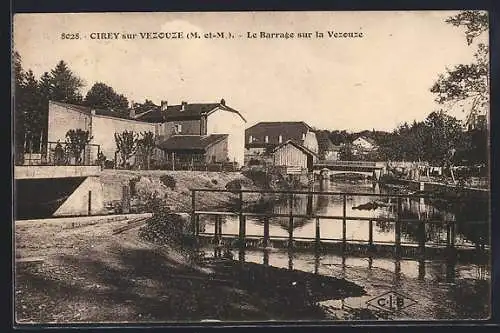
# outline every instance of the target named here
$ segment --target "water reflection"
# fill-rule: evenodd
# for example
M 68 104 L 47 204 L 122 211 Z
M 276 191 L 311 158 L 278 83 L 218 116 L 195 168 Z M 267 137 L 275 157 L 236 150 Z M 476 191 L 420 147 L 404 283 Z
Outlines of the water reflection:
M 459 263 L 455 260 L 435 260 L 429 261 L 421 259 L 414 260 L 391 258 L 379 258 L 371 256 L 358 256 L 341 254 L 309 253 L 294 253 L 288 250 L 267 250 L 262 251 L 256 250 L 246 250 L 243 256 L 243 261 L 258 263 L 275 267 L 292 269 L 345 279 L 363 286 L 367 292 L 367 297 L 342 299 L 338 301 L 349 308 L 366 308 L 366 301 L 387 291 L 396 291 L 408 295 L 419 303 L 412 311 L 412 315 L 425 319 L 439 318 L 443 319 L 460 318 L 479 318 L 487 315 L 487 307 L 489 303 L 489 289 L 490 269 L 488 265 L 470 264 Z M 239 250 L 233 250 L 235 257 Z M 334 304 L 327 300 L 325 304 Z M 470 304 L 475 304 L 473 308 Z
M 400 203 L 399 216 L 401 220 L 413 220 L 401 223 L 401 243 L 446 245 L 452 241 L 454 245 L 483 247 L 489 244 L 488 202 L 474 202 L 450 203 L 443 200 L 436 200 L 403 198 Z M 246 212 L 279 214 L 288 215 L 292 213 L 299 216 L 292 219 L 286 216 L 270 218 L 269 237 L 288 237 L 291 230 L 294 237 L 314 238 L 317 231 L 316 221 L 311 215 L 332 216 L 341 217 L 344 213 L 343 199 L 341 195 L 296 194 L 292 196 L 286 195 L 267 195 L 256 202 L 246 202 L 243 208 Z M 394 221 L 366 221 L 348 220 L 344 229 L 341 219 L 336 220 L 321 218 L 319 222 L 320 235 L 322 239 L 342 239 L 344 233 L 347 240 L 353 241 L 394 242 L 396 235 Z M 359 218 L 382 218 L 395 219 L 398 214 L 398 200 L 394 198 L 350 195 L 346 197 L 345 214 L 350 217 Z M 315 191 L 385 194 L 389 193 L 387 189 L 377 184 L 366 183 L 346 184 L 324 181 L 314 185 Z M 264 236 L 265 217 L 247 217 L 246 234 L 253 236 Z M 239 234 L 239 218 L 230 216 L 223 219 L 223 234 Z M 205 232 L 214 232 L 213 224 L 205 219 L 207 223 Z

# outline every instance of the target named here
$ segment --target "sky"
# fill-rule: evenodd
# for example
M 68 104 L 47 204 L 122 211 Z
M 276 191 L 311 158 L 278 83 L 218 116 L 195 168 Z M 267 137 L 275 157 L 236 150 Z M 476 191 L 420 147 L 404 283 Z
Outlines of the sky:
M 158 104 L 164 99 L 170 104 L 202 102 L 218 102 L 221 98 L 244 115 L 250 126 L 260 121 L 303 121 L 319 129 L 359 131 L 368 129 L 391 130 L 405 121 L 422 120 L 431 112 L 440 108 L 429 90 L 440 74 L 457 64 L 473 62 L 474 46 L 467 46 L 463 30 L 443 22 L 446 18 L 457 13 L 448 11 L 399 12 L 294 12 L 196 13 L 101 13 L 57 14 L 15 14 L 13 28 L 13 48 L 20 53 L 24 70 L 32 69 L 37 77 L 55 67 L 59 60 L 65 60 L 73 72 L 84 80 L 83 95 L 96 82 L 104 82 L 136 103 L 149 99 Z M 96 33 L 122 33 L 169 32 L 199 32 L 200 39 L 140 39 L 91 39 Z M 325 38 L 305 38 L 275 39 L 247 38 L 248 32 L 294 32 L 324 32 Z M 363 33 L 363 38 L 328 38 L 326 31 Z M 220 39 L 203 38 L 209 32 L 231 32 L 236 38 Z M 79 34 L 79 39 L 61 39 L 62 33 Z M 463 117 L 463 113 L 455 109 L 454 116 Z

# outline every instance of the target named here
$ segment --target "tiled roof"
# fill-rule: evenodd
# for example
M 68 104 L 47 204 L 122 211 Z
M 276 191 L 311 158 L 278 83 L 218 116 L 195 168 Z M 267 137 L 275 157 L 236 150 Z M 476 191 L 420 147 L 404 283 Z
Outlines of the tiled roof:
M 356 141 L 358 139 L 363 139 L 369 143 L 374 146 L 378 145 L 377 144 L 375 140 L 369 137 L 365 136 L 361 136 L 357 138 L 356 137 Z
M 277 146 L 274 150 L 274 152 L 287 145 L 290 144 L 302 151 L 306 154 L 314 156 L 318 156 L 318 154 L 298 143 L 292 140 L 288 140 L 288 141 Z
M 203 151 L 212 145 L 228 137 L 228 134 L 213 134 L 208 136 L 190 135 L 175 135 L 159 143 L 158 146 L 159 148 L 172 151 L 179 150 L 192 150 Z
M 97 116 L 99 115 L 132 120 L 143 122 L 156 123 L 162 123 L 168 120 L 177 120 L 200 119 L 202 115 L 206 115 L 217 108 L 236 113 L 246 122 L 245 118 L 236 110 L 226 105 L 219 103 L 196 103 L 192 104 L 186 103 L 184 111 L 181 111 L 183 105 L 174 105 L 168 106 L 166 112 L 162 112 L 159 106 L 151 108 L 151 109 L 136 115 L 133 119 L 129 118 L 130 109 L 117 110 L 92 108 L 84 106 L 51 101 L 52 103 L 78 111 L 87 114 L 91 115 L 91 110 L 95 110 Z
M 318 150 L 321 151 L 330 151 L 335 150 L 335 147 L 331 141 L 327 133 L 323 131 L 318 131 L 314 134 L 316 134 L 318 145 Z
M 237 113 L 246 122 L 245 118 L 236 110 L 226 105 L 219 103 L 186 103 L 183 111 L 182 109 L 182 105 L 169 105 L 165 111 L 162 111 L 160 107 L 153 108 L 136 116 L 136 119 L 141 121 L 156 122 L 163 122 L 166 120 L 187 120 L 194 119 L 192 120 L 200 119 L 204 115 L 208 115 L 212 111 L 218 108 L 230 112 Z
M 49 102 L 66 108 L 67 108 L 86 114 L 90 115 L 92 110 L 95 110 L 95 114 L 98 115 L 118 118 L 123 119 L 129 119 L 130 121 L 129 115 L 129 111 L 126 109 L 109 109 L 93 108 L 85 106 L 66 103 L 54 101 Z
M 275 146 L 279 144 L 279 136 L 282 135 L 282 142 L 285 142 L 289 140 L 293 140 L 299 144 L 303 143 L 302 135 L 311 130 L 311 127 L 304 122 L 260 122 L 250 127 L 245 130 L 246 146 L 249 147 L 256 147 Z M 253 140 L 250 144 L 249 139 L 251 134 Z M 268 136 L 268 143 L 265 143 L 265 137 Z

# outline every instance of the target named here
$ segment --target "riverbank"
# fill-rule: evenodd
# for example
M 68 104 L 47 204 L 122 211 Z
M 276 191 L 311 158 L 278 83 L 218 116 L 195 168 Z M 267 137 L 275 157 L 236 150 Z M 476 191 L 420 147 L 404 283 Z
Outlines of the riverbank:
M 90 223 L 64 228 L 60 223 L 40 221 L 32 224 L 25 223 L 16 227 L 15 301 L 16 323 L 125 323 L 218 320 L 312 320 L 325 319 L 325 313 L 315 303 L 327 299 L 331 300 L 364 295 L 364 289 L 347 280 L 249 263 L 242 263 L 228 259 L 196 261 L 175 249 L 142 241 L 137 234 L 137 228 L 115 235 L 113 230 L 126 224 L 127 220 L 107 219 L 95 224 Z
M 443 198 L 461 198 L 465 197 L 470 198 L 489 199 L 490 195 L 490 190 L 486 188 L 463 186 L 455 184 L 435 181 L 418 181 L 394 177 L 385 177 L 380 180 L 380 184 L 389 188 L 391 188 L 407 194 L 414 193 L 440 196 Z
M 191 208 L 191 189 L 197 188 L 220 189 L 225 189 L 229 186 L 240 186 L 246 189 L 259 189 L 250 178 L 246 177 L 241 172 L 221 172 L 187 171 L 143 170 L 139 171 L 125 170 L 103 170 L 100 177 L 103 188 L 105 203 L 108 207 L 115 207 L 121 203 L 123 186 L 130 186 L 132 180 L 133 185 L 131 192 L 132 206 L 143 206 L 149 198 L 156 194 L 173 212 L 189 212 Z M 227 206 L 232 204 L 237 199 L 237 195 L 227 192 L 205 192 L 197 195 L 196 204 L 198 209 L 207 209 Z M 250 200 L 257 200 L 259 196 L 256 196 Z

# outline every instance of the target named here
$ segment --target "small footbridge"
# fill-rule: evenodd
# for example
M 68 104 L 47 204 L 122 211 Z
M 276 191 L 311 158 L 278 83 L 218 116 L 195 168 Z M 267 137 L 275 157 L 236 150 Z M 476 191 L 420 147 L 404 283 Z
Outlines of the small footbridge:
M 387 168 L 387 162 L 359 161 L 329 161 L 325 160 L 323 161 L 319 161 L 313 165 L 313 173 L 323 179 L 329 179 L 331 175 L 340 174 L 358 174 L 371 177 L 376 180 L 379 180 L 380 176 L 385 175 Z

